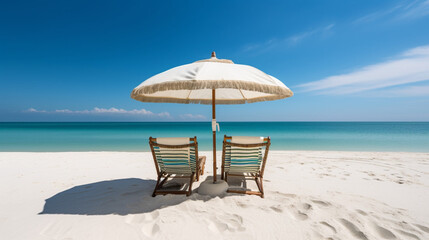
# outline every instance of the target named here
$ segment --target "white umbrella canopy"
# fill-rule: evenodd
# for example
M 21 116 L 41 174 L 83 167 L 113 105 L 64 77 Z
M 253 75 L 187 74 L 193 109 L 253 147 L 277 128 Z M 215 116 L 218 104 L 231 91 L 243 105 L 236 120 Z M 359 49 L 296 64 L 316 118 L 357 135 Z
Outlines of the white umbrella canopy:
M 132 91 L 131 98 L 143 102 L 178 103 L 183 103 L 187 104 L 191 103 L 208 104 L 212 104 L 213 158 L 213 170 L 214 174 L 213 179 L 216 183 L 216 129 L 215 104 L 241 104 L 282 99 L 293 96 L 293 92 L 284 84 L 279 80 L 251 66 L 239 64 L 234 64 L 231 60 L 223 59 L 217 59 L 214 51 L 211 58 L 176 67 L 156 75 L 144 81 Z
M 144 102 L 185 103 L 212 104 L 212 89 L 216 89 L 215 104 L 240 104 L 282 99 L 293 95 L 292 91 L 279 80 L 253 67 L 247 65 L 235 64 L 231 60 L 217 59 L 213 53 L 212 58 L 176 67 L 156 75 L 146 80 L 133 90 L 131 94 L 131 98 Z

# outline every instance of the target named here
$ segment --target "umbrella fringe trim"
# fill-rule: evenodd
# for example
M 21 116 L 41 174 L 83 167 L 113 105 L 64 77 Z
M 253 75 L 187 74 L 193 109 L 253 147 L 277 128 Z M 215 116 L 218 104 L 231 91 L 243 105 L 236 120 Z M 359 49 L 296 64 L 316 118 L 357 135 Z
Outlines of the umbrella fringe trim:
M 165 103 L 171 103 L 194 104 L 202 104 L 211 105 L 213 100 L 209 99 L 189 99 L 171 98 L 167 97 L 161 98 L 157 97 L 153 97 L 142 95 L 131 95 L 131 98 L 142 102 Z M 280 95 L 270 95 L 272 96 L 261 97 L 250 99 L 239 99 L 235 100 L 229 99 L 222 100 L 224 99 L 216 99 L 215 103 L 218 104 L 240 104 L 260 102 L 267 101 L 277 100 L 289 97 L 290 96 Z
M 131 97 L 134 98 L 140 95 L 149 94 L 161 91 L 176 90 L 186 90 L 209 89 L 228 88 L 262 92 L 264 93 L 281 95 L 283 99 L 284 98 L 293 96 L 293 92 L 289 88 L 280 86 L 268 85 L 246 81 L 232 80 L 206 80 L 202 81 L 194 80 L 188 81 L 173 81 L 156 84 L 145 86 L 140 86 L 134 89 L 131 94 Z

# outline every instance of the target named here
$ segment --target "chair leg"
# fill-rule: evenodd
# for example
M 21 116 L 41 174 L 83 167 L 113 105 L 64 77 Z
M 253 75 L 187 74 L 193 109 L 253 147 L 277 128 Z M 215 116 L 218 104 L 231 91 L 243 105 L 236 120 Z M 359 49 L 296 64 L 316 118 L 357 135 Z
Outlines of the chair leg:
M 192 192 L 192 186 L 194 179 L 194 173 L 192 173 L 190 177 L 190 182 L 188 191 L 186 195 L 186 196 L 190 196 Z
M 201 157 L 201 161 L 200 174 L 203 175 L 204 173 L 205 166 L 206 158 L 207 157 L 203 156 Z
M 199 170 L 196 174 L 196 180 L 199 181 L 200 174 L 201 175 L 205 174 L 204 173 L 205 164 L 206 158 L 205 156 L 201 156 L 199 159 L 198 164 Z
M 156 185 L 156 186 L 153 192 L 152 197 L 155 197 L 156 195 L 156 191 L 162 187 L 163 185 L 171 175 L 169 174 L 161 181 L 160 181 L 162 177 L 162 175 L 159 175 L 158 178 Z
M 158 187 L 159 188 L 161 188 L 163 185 L 171 175 L 172 174 L 169 174 L 166 176 L 165 177 L 161 182 Z
M 255 181 L 257 185 L 259 190 L 261 193 L 261 198 L 264 198 L 263 183 L 263 179 L 264 178 L 260 177 L 258 182 L 258 177 L 255 177 Z
M 155 188 L 153 192 L 152 197 L 155 197 L 156 196 L 156 192 L 158 188 L 160 182 L 161 176 L 160 174 L 157 179 L 157 182 Z

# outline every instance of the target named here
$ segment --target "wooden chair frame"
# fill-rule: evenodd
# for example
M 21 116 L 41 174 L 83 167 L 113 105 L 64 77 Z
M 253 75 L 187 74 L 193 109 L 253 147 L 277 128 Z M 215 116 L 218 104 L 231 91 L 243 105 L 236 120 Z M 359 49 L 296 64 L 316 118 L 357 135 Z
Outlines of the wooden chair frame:
M 176 194 L 186 194 L 188 197 L 192 192 L 192 185 L 194 181 L 199 181 L 199 177 L 204 174 L 204 170 L 206 158 L 205 156 L 198 156 L 198 144 L 196 136 L 193 138 L 189 138 L 191 143 L 187 144 L 179 145 L 170 145 L 160 144 L 155 141 L 158 139 L 150 137 L 149 139 L 149 143 L 151 150 L 156 169 L 157 173 L 157 182 L 154 190 L 152 196 L 153 198 L 157 195 Z M 173 176 L 162 171 L 161 171 L 156 158 L 154 147 L 170 148 L 174 149 L 175 148 L 180 148 L 195 147 L 196 170 L 195 174 L 194 171 L 190 176 L 184 175 L 178 175 L 176 174 Z M 160 191 L 163 185 L 169 177 L 178 178 L 189 178 L 189 186 L 188 190 L 174 191 Z
M 263 176 L 266 163 L 270 145 L 271 146 L 270 137 L 264 138 L 263 143 L 251 144 L 240 144 L 231 142 L 232 137 L 224 135 L 222 154 L 221 177 L 221 179 L 227 181 L 229 176 L 240 176 L 249 177 L 255 180 L 258 187 L 259 191 L 252 191 L 230 190 L 226 191 L 232 193 L 237 193 L 253 195 L 257 195 L 262 198 L 264 197 L 263 180 Z M 225 151 L 227 146 L 233 146 L 246 148 L 257 147 L 261 147 L 265 146 L 265 150 L 260 171 L 257 173 L 250 173 L 250 175 L 244 175 L 245 173 L 242 175 L 236 174 L 232 174 L 225 172 Z

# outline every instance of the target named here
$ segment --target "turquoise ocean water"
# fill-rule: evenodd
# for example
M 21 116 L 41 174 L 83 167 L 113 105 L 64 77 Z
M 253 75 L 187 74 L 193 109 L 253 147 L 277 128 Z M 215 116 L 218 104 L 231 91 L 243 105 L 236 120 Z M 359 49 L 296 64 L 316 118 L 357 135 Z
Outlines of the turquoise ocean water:
M 357 151 L 400 151 L 429 152 L 429 122 L 278 122 L 221 122 L 217 140 L 218 150 L 221 150 L 221 143 L 224 134 L 242 136 L 270 136 L 272 140 L 272 150 L 334 150 Z M 149 151 L 148 140 L 149 136 L 158 137 L 188 137 L 197 136 L 200 150 L 211 150 L 212 142 L 211 123 L 205 122 L 136 123 L 118 123 L 0 123 L 0 151 L 116 151 Z

